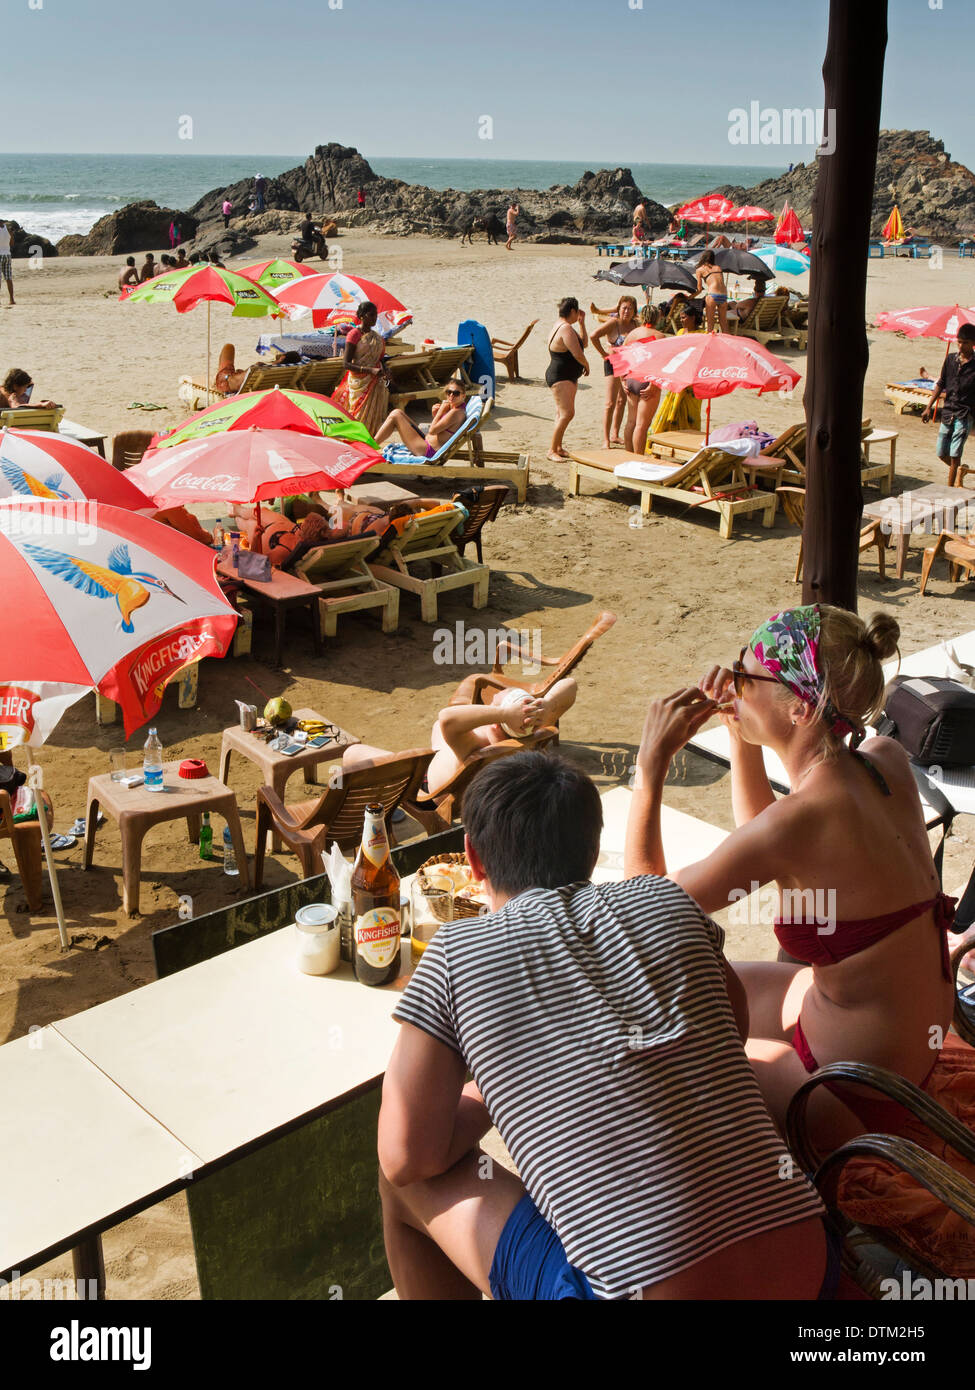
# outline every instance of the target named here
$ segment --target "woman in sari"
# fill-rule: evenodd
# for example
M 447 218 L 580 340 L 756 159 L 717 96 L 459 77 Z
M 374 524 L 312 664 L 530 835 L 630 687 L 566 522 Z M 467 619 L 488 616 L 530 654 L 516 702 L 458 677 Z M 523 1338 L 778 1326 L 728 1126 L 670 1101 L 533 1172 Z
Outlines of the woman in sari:
M 701 403 L 694 395 L 692 389 L 688 388 L 678 392 L 665 392 L 650 426 L 650 435 L 673 430 L 701 430 Z M 689 302 L 683 306 L 680 316 L 681 326 L 677 336 L 701 331 L 699 313 L 696 305 Z
M 383 363 L 385 341 L 375 329 L 378 314 L 375 304 L 364 300 L 357 308 L 357 325 L 350 330 L 346 340 L 345 357 L 346 371 L 332 398 L 354 419 L 359 421 L 372 435 L 386 418 L 388 403 L 387 375 Z

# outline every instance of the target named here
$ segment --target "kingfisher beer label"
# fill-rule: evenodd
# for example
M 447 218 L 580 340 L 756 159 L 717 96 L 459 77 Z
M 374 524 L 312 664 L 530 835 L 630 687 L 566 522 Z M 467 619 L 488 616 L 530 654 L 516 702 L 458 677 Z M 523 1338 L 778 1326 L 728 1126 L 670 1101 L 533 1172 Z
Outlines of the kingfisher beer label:
M 400 915 L 398 910 L 392 907 L 382 907 L 370 910 L 360 915 L 355 922 L 354 933 L 357 952 L 367 964 L 377 969 L 386 969 L 400 952 Z
M 40 698 L 36 691 L 12 685 L 0 687 L 0 751 L 28 741 L 34 729 L 34 707 Z
M 363 856 L 378 869 L 385 863 L 389 856 L 389 847 L 384 822 L 381 817 L 375 818 L 367 815 L 365 819 L 361 849 Z

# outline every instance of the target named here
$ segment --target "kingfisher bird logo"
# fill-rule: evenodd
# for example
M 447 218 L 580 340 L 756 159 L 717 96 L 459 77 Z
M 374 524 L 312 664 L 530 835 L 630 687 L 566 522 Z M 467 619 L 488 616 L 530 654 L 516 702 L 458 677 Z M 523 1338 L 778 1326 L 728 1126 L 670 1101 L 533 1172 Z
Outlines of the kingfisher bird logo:
M 133 571 L 128 546 L 123 543 L 114 547 L 109 556 L 108 568 L 68 555 L 29 544 L 23 546 L 24 553 L 34 562 L 87 595 L 103 599 L 114 598 L 121 616 L 121 630 L 129 635 L 135 631 L 131 615 L 148 603 L 154 591 L 164 593 L 180 602 L 186 603 L 154 574 Z
M 47 499 L 72 500 L 72 494 L 60 487 L 64 476 L 59 473 L 53 474 L 43 482 L 8 460 L 0 458 L 0 470 L 16 494 Z

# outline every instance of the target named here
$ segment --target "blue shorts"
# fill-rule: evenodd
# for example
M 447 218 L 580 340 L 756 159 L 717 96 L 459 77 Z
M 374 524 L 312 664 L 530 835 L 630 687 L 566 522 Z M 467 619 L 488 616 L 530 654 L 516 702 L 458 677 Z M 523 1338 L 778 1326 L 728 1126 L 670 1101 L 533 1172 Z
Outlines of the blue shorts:
M 491 1294 L 496 1301 L 594 1300 L 596 1296 L 584 1274 L 569 1263 L 559 1238 L 540 1214 L 527 1192 L 511 1213 L 499 1238 L 489 1275 Z
M 949 424 L 941 424 L 939 431 L 937 445 L 937 453 L 940 458 L 944 459 L 949 457 L 955 459 L 960 458 L 970 429 L 971 422 L 969 418 L 963 419 L 956 418 Z

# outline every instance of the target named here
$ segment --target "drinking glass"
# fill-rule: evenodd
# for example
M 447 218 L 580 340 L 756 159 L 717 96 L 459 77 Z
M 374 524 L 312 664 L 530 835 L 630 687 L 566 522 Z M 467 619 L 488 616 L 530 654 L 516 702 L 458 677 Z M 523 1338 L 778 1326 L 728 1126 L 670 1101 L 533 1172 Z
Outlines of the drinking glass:
M 454 886 L 449 878 L 434 875 L 425 877 L 425 887 L 418 876 L 414 881 L 411 892 L 411 961 L 414 968 L 418 965 L 427 946 L 443 923 L 453 920 Z
M 117 782 L 124 780 L 127 774 L 127 750 L 123 747 L 115 747 L 110 752 L 111 780 Z

